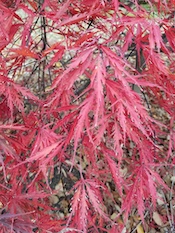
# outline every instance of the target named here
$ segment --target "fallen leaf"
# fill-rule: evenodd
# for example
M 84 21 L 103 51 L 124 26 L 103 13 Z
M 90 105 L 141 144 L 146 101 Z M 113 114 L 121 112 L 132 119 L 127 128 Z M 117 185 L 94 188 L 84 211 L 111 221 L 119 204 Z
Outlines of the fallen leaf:
M 142 225 L 138 225 L 137 228 L 137 233 L 144 233 L 144 231 Z
M 153 212 L 153 219 L 155 223 L 159 226 L 163 226 L 163 223 L 161 217 L 158 212 Z

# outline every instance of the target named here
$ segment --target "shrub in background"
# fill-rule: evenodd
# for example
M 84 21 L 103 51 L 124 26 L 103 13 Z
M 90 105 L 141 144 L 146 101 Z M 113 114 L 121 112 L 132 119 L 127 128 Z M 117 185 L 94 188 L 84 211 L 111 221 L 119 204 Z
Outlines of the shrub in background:
M 137 215 L 144 222 L 146 214 L 151 216 L 157 205 L 156 201 L 162 190 L 170 190 L 171 186 L 164 177 L 166 171 L 171 178 L 175 162 L 173 155 L 175 135 L 174 130 L 175 71 L 174 66 L 175 36 L 174 19 L 175 1 L 158 1 L 77 0 L 73 1 L 69 0 L 5 1 L 0 0 L 0 118 L 0 162 L 1 166 L 0 187 L 0 201 L 1 213 L 0 220 L 1 232 L 122 232 L 127 225 L 127 221 L 132 210 L 137 210 Z M 50 196 L 59 195 L 60 189 L 52 191 L 52 184 L 56 176 L 64 172 L 65 198 L 70 199 L 69 203 L 70 207 L 67 213 L 61 216 L 59 206 L 56 210 L 49 201 Z M 162 216 L 163 221 L 167 221 L 166 216 Z M 170 225 L 172 229 L 174 218 Z

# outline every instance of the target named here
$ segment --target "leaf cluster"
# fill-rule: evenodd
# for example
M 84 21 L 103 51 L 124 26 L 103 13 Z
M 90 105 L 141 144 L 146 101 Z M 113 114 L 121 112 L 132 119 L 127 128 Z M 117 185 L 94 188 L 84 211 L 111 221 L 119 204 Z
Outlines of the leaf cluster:
M 77 1 L 65 0 L 61 1 L 49 0 L 4 1 L 0 0 L 0 163 L 1 174 L 0 179 L 0 232 L 38 232 L 90 232 L 117 232 L 130 231 L 133 226 L 127 227 L 127 221 L 132 218 L 132 213 L 146 225 L 144 216 L 151 215 L 158 205 L 157 200 L 161 190 L 170 191 L 170 185 L 164 178 L 164 172 L 168 170 L 169 176 L 173 176 L 173 171 L 175 163 L 174 154 L 175 133 L 174 128 L 175 104 L 175 77 L 174 62 L 175 42 L 174 15 L 175 1 L 153 1 L 83 0 Z M 50 201 L 53 195 L 60 197 L 60 193 L 64 193 L 64 197 L 67 201 L 70 208 L 67 213 L 61 214 L 60 208 L 55 208 Z M 65 188 L 52 189 L 57 175 Z M 70 189 L 66 189 L 66 179 L 71 181 Z M 157 110 L 162 115 L 155 113 L 152 106 L 156 106 Z M 63 174 L 66 178 L 62 180 Z

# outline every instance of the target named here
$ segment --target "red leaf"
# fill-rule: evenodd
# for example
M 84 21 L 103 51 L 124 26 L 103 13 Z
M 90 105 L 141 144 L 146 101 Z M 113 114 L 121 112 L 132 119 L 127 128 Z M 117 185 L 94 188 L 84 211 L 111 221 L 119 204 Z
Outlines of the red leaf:
M 106 153 L 106 158 L 108 165 L 110 169 L 110 171 L 112 175 L 114 181 L 120 195 L 122 196 L 123 190 L 122 191 L 123 184 L 123 180 L 120 173 L 119 167 L 113 159 L 111 159 Z
M 63 46 L 59 46 L 58 50 L 54 55 L 53 57 L 49 63 L 45 68 L 45 69 L 49 69 L 52 65 L 60 60 L 61 60 L 62 57 L 64 53 L 64 47 Z
M 89 40 L 89 39 L 93 38 L 94 34 L 93 32 L 89 32 L 85 34 L 76 41 L 74 45 L 75 47 L 79 47 L 79 46 L 83 45 L 84 42 L 88 42 Z
M 73 163 L 74 161 L 74 160 L 78 143 L 84 130 L 83 129 L 85 125 L 85 122 L 89 112 L 92 108 L 95 96 L 92 93 L 89 97 L 88 99 L 88 96 L 81 106 L 81 109 L 79 115 L 77 119 L 77 124 L 74 130 L 74 152 Z
M 30 57 L 35 59 L 39 59 L 39 58 L 38 54 L 35 53 L 30 50 L 30 49 L 26 47 L 22 47 L 18 49 L 10 49 L 10 51 L 15 53 L 16 55 L 14 56 L 18 56 L 18 55 L 26 57 Z
M 84 20 L 88 18 L 89 16 L 89 14 L 87 13 L 83 13 L 81 14 L 77 14 L 70 18 L 63 20 L 63 22 L 59 23 L 58 22 L 58 27 L 71 25 L 74 24 L 79 23 L 79 22 Z

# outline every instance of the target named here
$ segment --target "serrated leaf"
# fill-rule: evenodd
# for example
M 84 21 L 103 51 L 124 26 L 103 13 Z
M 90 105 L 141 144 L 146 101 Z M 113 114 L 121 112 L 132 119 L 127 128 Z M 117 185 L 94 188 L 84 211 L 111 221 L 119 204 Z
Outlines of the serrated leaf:
M 20 47 L 22 48 L 11 49 L 10 51 L 15 53 L 15 56 L 19 56 L 20 55 L 21 56 L 28 57 L 36 59 L 40 59 L 39 58 L 38 54 L 37 54 L 29 49 L 30 48 L 24 47 Z

